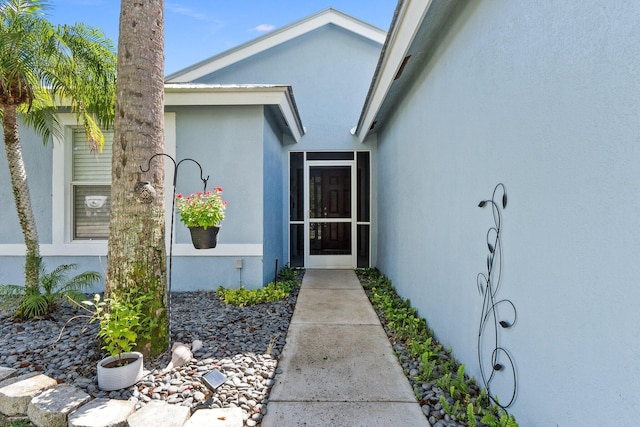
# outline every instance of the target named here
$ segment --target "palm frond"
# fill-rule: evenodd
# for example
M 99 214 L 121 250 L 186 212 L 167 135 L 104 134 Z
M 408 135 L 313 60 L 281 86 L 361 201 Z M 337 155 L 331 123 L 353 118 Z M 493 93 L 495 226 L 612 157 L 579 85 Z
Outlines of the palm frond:
M 112 41 L 104 36 L 101 30 L 82 24 L 53 26 L 44 16 L 44 12 L 49 6 L 49 2 L 42 0 L 7 0 L 0 3 L 0 96 L 9 96 L 19 100 L 21 114 L 25 116 L 27 123 L 48 141 L 52 133 L 59 136 L 58 124 L 52 111 L 57 105 L 68 106 L 85 128 L 89 140 L 100 145 L 103 138 L 99 126 L 108 127 L 112 125 L 115 113 L 115 91 L 116 57 Z
M 88 271 L 79 274 L 67 281 L 64 285 L 59 288 L 60 292 L 64 293 L 68 293 L 72 292 L 85 290 L 90 288 L 97 282 L 101 280 L 102 276 L 98 272 L 92 271 Z
M 4 285 L 0 285 L 0 297 L 4 297 L 7 298 L 23 296 L 25 293 L 25 288 L 22 286 L 6 284 Z
M 44 315 L 49 311 L 50 302 L 46 295 L 38 293 L 32 293 L 34 294 L 25 295 L 21 300 L 15 313 L 21 317 L 31 318 Z

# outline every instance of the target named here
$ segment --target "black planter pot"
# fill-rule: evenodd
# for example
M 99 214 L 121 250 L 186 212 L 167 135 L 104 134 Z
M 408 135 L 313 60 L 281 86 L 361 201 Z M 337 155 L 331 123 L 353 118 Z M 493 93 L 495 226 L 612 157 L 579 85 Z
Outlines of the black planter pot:
M 193 244 L 196 249 L 206 249 L 215 248 L 217 244 L 220 227 L 207 227 L 206 229 L 199 227 L 189 227 Z

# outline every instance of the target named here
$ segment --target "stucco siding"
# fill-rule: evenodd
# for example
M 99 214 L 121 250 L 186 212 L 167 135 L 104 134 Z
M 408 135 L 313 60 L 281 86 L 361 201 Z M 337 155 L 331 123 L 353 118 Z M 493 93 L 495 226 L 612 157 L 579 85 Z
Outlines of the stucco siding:
M 50 140 L 47 146 L 43 145 L 42 138 L 24 124 L 20 122 L 20 140 L 34 214 L 39 238 L 41 243 L 51 243 L 52 205 L 51 197 L 52 185 L 51 177 L 52 169 L 51 155 L 52 149 Z M 3 134 L 0 131 L 0 143 L 2 147 L 0 151 L 0 216 L 1 220 L 0 231 L 0 243 L 24 243 L 23 235 L 18 221 L 10 179 Z M 2 277 L 0 272 L 0 282 Z
M 328 25 L 270 49 L 260 54 L 199 79 L 197 83 L 224 84 L 287 84 L 293 87 L 297 103 L 306 131 L 301 143 L 289 147 L 296 150 L 347 149 L 357 149 L 360 145 L 348 131 L 356 124 L 381 48 L 379 44 L 332 25 Z
M 640 296 L 637 280 L 640 275 L 640 192 L 639 179 L 640 149 L 638 129 L 640 82 L 640 33 L 637 26 L 640 4 L 628 1 L 533 2 L 523 1 L 470 1 L 451 22 L 430 61 L 378 137 L 378 228 L 377 265 L 390 276 L 402 295 L 409 298 L 472 375 L 479 376 L 476 343 L 482 300 L 476 288 L 476 274 L 486 271 L 486 232 L 493 224 L 491 210 L 477 208 L 478 201 L 489 198 L 498 181 L 506 185 L 509 202 L 503 218 L 503 279 L 496 298 L 510 298 L 518 309 L 518 321 L 512 329 L 500 331 L 500 342 L 513 356 L 518 372 L 518 397 L 512 411 L 522 426 L 575 425 L 632 425 L 640 408 L 637 356 L 640 352 L 639 315 L 635 305 Z M 498 385 L 493 390 L 508 399 L 510 391 Z
M 286 264 L 282 229 L 288 227 L 283 218 L 284 194 L 285 190 L 281 184 L 282 175 L 286 160 L 281 142 L 282 134 L 274 118 L 267 114 L 264 129 L 264 178 L 263 183 L 264 205 L 263 217 L 264 239 L 264 246 L 263 264 L 264 276 L 263 280 L 265 284 L 273 280 L 275 273 L 275 264 L 277 259 L 279 268 Z
M 225 219 L 222 223 L 217 249 L 199 251 L 196 255 L 191 250 L 174 257 L 173 290 L 214 289 L 218 286 L 235 287 L 242 285 L 249 287 L 258 287 L 262 285 L 262 253 L 255 255 L 245 255 L 241 253 L 220 257 L 220 252 L 224 245 L 263 245 L 262 213 L 263 209 L 263 126 L 264 118 L 262 106 L 215 106 L 211 107 L 167 107 L 167 111 L 176 111 L 176 156 L 178 160 L 189 158 L 196 159 L 202 166 L 204 177 L 209 176 L 208 187 L 223 187 L 223 199 L 228 202 Z M 177 191 L 184 194 L 202 191 L 199 170 L 196 165 L 185 162 L 180 166 L 177 183 Z M 175 243 L 190 245 L 191 240 L 187 228 L 176 219 Z M 242 260 L 243 269 L 235 269 L 238 258 Z M 171 179 L 171 172 L 167 171 L 167 179 Z
M 262 243 L 262 180 L 263 168 L 262 129 L 263 115 L 261 106 L 223 106 L 219 107 L 175 107 L 177 127 L 177 159 L 194 158 L 201 164 L 205 177 L 209 176 L 208 187 L 223 187 L 223 198 L 228 204 L 220 236 L 220 243 Z M 198 167 L 185 162 L 180 168 L 176 191 L 187 194 L 203 190 Z M 185 226 L 176 229 L 177 243 L 191 242 Z

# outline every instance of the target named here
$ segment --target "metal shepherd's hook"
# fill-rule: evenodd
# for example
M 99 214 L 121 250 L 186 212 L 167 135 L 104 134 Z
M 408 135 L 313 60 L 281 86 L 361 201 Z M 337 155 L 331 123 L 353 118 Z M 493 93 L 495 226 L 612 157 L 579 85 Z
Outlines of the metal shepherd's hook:
M 206 192 L 207 183 L 210 176 L 204 177 L 202 166 L 196 160 L 189 158 L 183 159 L 176 163 L 175 159 L 171 156 L 165 153 L 157 153 L 150 157 L 147 162 L 146 169 L 140 166 L 141 172 L 145 173 L 150 171 L 151 163 L 153 159 L 159 156 L 164 156 L 171 160 L 174 166 L 173 177 L 173 185 L 170 230 L 169 261 L 168 266 L 167 292 L 168 296 L 167 304 L 169 327 L 169 337 L 171 337 L 171 290 L 173 241 L 175 208 L 176 186 L 179 166 L 186 161 L 190 161 L 196 164 L 200 170 L 200 178 L 203 184 L 203 192 Z M 139 198 L 144 201 L 145 197 L 151 197 L 155 196 L 155 189 L 147 182 L 139 182 L 136 186 L 136 192 Z M 169 341 L 169 346 L 171 345 Z

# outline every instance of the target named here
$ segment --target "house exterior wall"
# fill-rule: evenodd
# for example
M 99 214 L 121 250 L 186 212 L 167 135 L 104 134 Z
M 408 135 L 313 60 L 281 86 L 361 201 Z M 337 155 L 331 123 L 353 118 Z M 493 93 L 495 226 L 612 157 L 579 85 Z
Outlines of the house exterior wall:
M 640 408 L 639 364 L 640 340 L 638 311 L 640 266 L 640 207 L 638 118 L 640 114 L 640 33 L 637 25 L 640 3 L 628 1 L 531 2 L 526 0 L 465 2 L 450 21 L 428 63 L 377 138 L 378 228 L 377 266 L 390 277 L 403 297 L 410 298 L 443 342 L 477 379 L 479 375 L 476 344 L 483 300 L 476 287 L 476 275 L 487 271 L 486 231 L 494 224 L 490 208 L 477 208 L 479 200 L 490 199 L 496 183 L 505 183 L 509 202 L 503 213 L 503 277 L 496 299 L 508 298 L 516 305 L 518 320 L 513 329 L 501 329 L 499 343 L 511 353 L 518 371 L 517 399 L 510 410 L 522 426 L 633 425 Z M 494 388 L 503 403 L 511 396 L 508 385 Z
M 198 79 L 196 83 L 219 84 L 287 84 L 294 88 L 296 103 L 307 132 L 300 143 L 288 146 L 292 150 L 300 151 L 313 150 L 351 150 L 363 147 L 349 132 L 356 122 L 380 53 L 381 45 L 333 25 L 327 25 L 240 62 Z
M 52 144 L 43 145 L 42 138 L 20 122 L 20 139 L 27 176 L 30 187 L 32 205 L 36 219 L 38 233 L 40 241 L 44 243 L 51 243 L 51 230 L 49 226 L 52 220 L 51 215 L 51 175 L 52 171 L 51 156 Z M 17 217 L 15 204 L 10 181 L 10 177 L 4 144 L 4 136 L 0 131 L 0 141 L 2 145 L 0 152 L 0 199 L 0 217 L 2 221 L 0 228 L 0 243 L 23 243 L 24 240 Z
M 220 234 L 218 248 L 211 250 L 196 250 L 192 246 L 188 230 L 179 220 L 176 212 L 172 270 L 172 291 L 213 290 L 219 286 L 236 287 L 242 283 L 249 287 L 261 287 L 264 281 L 263 262 L 263 165 L 264 109 L 260 104 L 255 106 L 166 107 L 167 115 L 172 116 L 167 132 L 176 134 L 167 137 L 166 151 L 179 161 L 186 158 L 196 159 L 202 166 L 204 176 L 210 175 L 208 187 L 219 186 L 224 189 L 223 197 L 229 204 Z M 64 199 L 64 182 L 56 183 L 52 166 L 56 157 L 51 146 L 43 147 L 40 138 L 24 127 L 21 132 L 24 156 L 44 260 L 49 269 L 64 263 L 77 263 L 79 271 L 96 270 L 104 275 L 106 268 L 106 241 L 69 242 L 69 235 L 52 243 L 52 229 L 61 236 L 65 227 L 64 202 L 57 201 L 62 211 L 61 218 L 53 218 L 54 199 Z M 0 168 L 0 208 L 3 224 L 0 228 L 0 283 L 24 284 L 24 249 L 10 188 L 7 166 Z M 177 192 L 188 194 L 203 190 L 198 166 L 186 160 L 178 167 Z M 165 179 L 170 194 L 174 168 L 166 162 Z M 242 272 L 236 269 L 236 259 L 243 259 Z M 101 282 L 92 291 L 101 291 L 105 285 Z M 0 160 L 6 164 L 6 158 L 3 149 Z M 169 211 L 172 202 L 169 195 L 166 206 Z M 71 167 L 60 162 L 59 168 Z M 65 150 L 61 143 L 55 149 Z
M 30 187 L 31 199 L 39 238 L 41 243 L 51 243 L 52 205 L 51 195 L 52 189 L 52 182 L 51 178 L 52 168 L 51 156 L 52 148 L 51 142 L 44 147 L 42 138 L 21 123 L 20 128 L 20 137 L 27 178 Z M 12 251 L 3 248 L 1 244 L 18 245 L 24 245 L 24 238 L 18 220 L 11 185 L 6 154 L 4 147 L 4 136 L 0 132 L 0 144 L 2 148 L 0 152 L 0 275 L 0 284 L 24 284 L 24 257 L 4 256 Z
M 263 131 L 264 115 L 262 106 L 223 106 L 169 107 L 165 110 L 176 112 L 176 159 L 194 158 L 202 165 L 204 176 L 210 175 L 208 188 L 223 187 L 223 199 L 228 202 L 225 219 L 222 224 L 217 248 L 209 250 L 196 250 L 192 248 L 188 229 L 176 219 L 173 273 L 173 290 L 215 289 L 220 285 L 236 287 L 242 284 L 248 287 L 262 287 L 263 272 L 262 257 L 263 231 L 262 217 L 263 205 Z M 180 168 L 177 183 L 177 192 L 186 194 L 203 190 L 197 166 L 185 162 Z M 242 259 L 243 269 L 236 269 L 236 259 Z M 167 172 L 167 180 L 171 177 L 171 172 Z
M 282 232 L 285 201 L 284 194 L 286 190 L 281 184 L 282 174 L 288 163 L 285 157 L 281 140 L 277 135 L 281 133 L 274 117 L 267 114 L 264 129 L 264 163 L 263 196 L 264 200 L 263 219 L 263 275 L 265 284 L 273 280 L 276 273 L 276 259 L 280 268 L 286 263 L 285 240 Z

